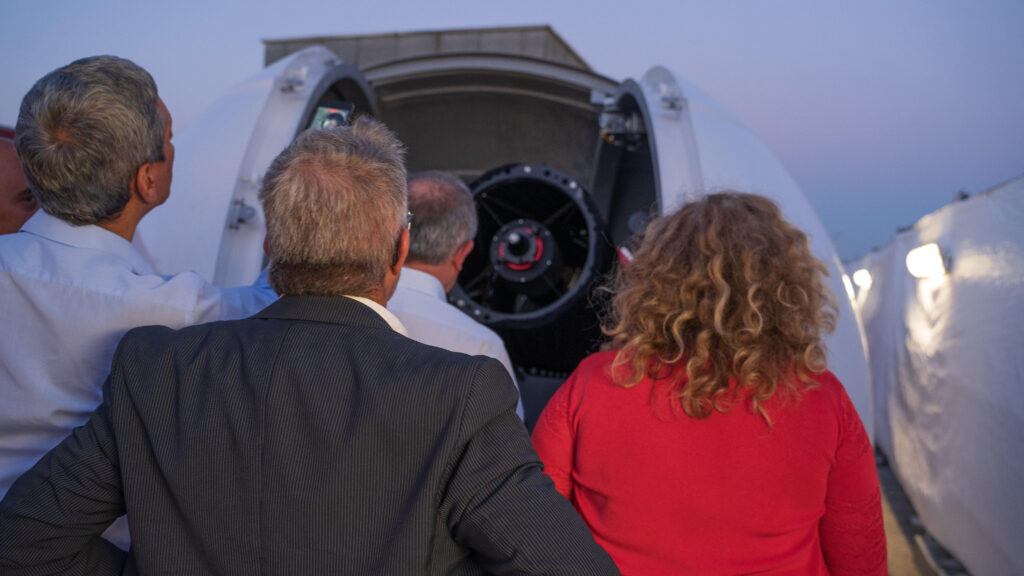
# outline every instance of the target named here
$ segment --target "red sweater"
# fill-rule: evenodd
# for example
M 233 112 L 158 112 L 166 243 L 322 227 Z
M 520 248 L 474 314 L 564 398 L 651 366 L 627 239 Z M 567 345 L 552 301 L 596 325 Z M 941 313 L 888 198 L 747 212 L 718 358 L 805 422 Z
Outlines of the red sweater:
M 871 446 L 862 424 L 842 384 L 829 372 L 816 376 L 819 387 L 804 392 L 799 401 L 778 393 L 765 404 L 773 423 L 771 428 L 743 397 L 726 413 L 715 412 L 705 419 L 688 418 L 662 384 L 655 385 L 649 377 L 629 389 L 614 384 L 608 373 L 615 351 L 599 353 L 584 360 L 548 403 L 533 432 L 533 443 L 557 489 L 570 500 L 624 575 L 724 575 L 728 574 L 791 575 L 886 575 L 886 548 L 878 480 Z

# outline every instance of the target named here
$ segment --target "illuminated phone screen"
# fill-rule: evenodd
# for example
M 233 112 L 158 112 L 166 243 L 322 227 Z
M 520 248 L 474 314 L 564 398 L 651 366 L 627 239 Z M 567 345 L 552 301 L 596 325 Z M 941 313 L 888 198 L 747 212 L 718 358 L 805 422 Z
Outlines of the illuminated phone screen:
M 318 129 L 331 128 L 346 125 L 348 122 L 354 109 L 354 104 L 346 102 L 324 102 L 318 106 L 311 122 L 308 128 Z

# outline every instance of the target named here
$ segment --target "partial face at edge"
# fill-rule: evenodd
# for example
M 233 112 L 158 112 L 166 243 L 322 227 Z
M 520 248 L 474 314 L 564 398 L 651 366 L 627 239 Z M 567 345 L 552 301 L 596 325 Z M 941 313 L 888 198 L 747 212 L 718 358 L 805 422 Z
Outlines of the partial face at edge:
M 39 207 L 28 186 L 13 144 L 10 140 L 0 138 L 0 235 L 17 232 Z

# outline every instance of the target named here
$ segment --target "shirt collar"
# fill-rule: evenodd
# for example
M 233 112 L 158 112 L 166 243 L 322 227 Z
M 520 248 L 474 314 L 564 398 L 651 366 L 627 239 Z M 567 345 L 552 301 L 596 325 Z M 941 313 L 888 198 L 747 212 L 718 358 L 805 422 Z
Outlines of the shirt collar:
M 399 279 L 399 284 L 404 288 L 415 290 L 435 297 L 441 301 L 448 302 L 443 284 L 434 276 L 428 273 L 408 267 L 403 267 Z
M 97 225 L 88 225 L 76 226 L 46 213 L 39 209 L 22 227 L 22 231 L 73 247 L 105 252 L 118 257 L 126 262 L 136 274 L 154 274 L 150 264 L 128 240 Z
M 384 307 L 377 303 L 369 299 L 363 297 L 346 295 L 346 297 L 359 302 L 367 306 L 381 317 L 396 332 L 404 336 L 408 337 L 408 333 L 406 329 L 399 319 Z

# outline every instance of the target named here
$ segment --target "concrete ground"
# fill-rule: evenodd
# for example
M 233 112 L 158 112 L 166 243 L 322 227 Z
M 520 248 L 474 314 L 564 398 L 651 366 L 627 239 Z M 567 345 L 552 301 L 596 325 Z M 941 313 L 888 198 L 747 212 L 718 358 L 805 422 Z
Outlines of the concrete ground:
M 880 464 L 878 469 L 883 499 L 883 512 L 887 541 L 889 574 L 893 576 L 934 576 L 928 567 L 914 542 L 915 529 L 910 520 L 915 517 L 913 510 L 890 468 L 886 465 Z

